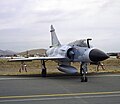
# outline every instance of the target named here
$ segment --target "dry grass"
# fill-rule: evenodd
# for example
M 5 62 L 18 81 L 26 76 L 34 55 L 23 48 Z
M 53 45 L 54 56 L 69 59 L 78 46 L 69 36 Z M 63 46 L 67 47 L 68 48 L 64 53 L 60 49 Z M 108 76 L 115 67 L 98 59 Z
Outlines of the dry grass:
M 19 75 L 23 74 L 21 75 L 26 74 L 39 74 L 41 72 L 40 67 L 41 69 L 40 62 L 41 61 L 38 61 L 26 62 L 27 66 L 28 72 L 22 71 L 24 72 L 20 73 L 17 71 L 20 69 L 21 63 L 19 62 L 7 62 L 7 60 L 2 60 L 1 58 L 0 63 L 0 75 Z M 105 69 L 104 71 L 100 68 L 99 72 L 120 72 L 120 59 L 116 59 L 110 58 L 110 59 L 103 61 L 103 62 Z M 57 65 L 55 62 L 51 61 L 47 61 L 46 64 L 47 70 L 48 68 L 47 72 L 50 73 L 55 73 L 59 72 L 56 67 Z M 89 72 L 96 72 L 96 67 L 98 66 L 94 65 L 89 65 Z M 72 65 L 76 67 L 78 70 L 79 68 L 79 63 L 72 63 Z M 79 73 L 79 70 L 78 71 Z

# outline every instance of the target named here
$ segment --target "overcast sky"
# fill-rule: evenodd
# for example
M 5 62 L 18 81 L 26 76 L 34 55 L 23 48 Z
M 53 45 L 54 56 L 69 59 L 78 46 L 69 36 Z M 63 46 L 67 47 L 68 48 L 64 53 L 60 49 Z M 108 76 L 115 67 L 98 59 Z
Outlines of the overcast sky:
M 61 43 L 65 44 L 75 40 L 83 39 L 87 38 L 91 38 L 93 39 L 91 43 L 92 45 L 101 49 L 107 52 L 115 52 L 120 51 L 120 0 L 0 0 L 0 49 L 7 50 L 7 49 L 19 52 L 20 51 L 39 48 L 47 48 L 50 44 L 50 25 L 52 24 L 56 30 L 56 32 Z

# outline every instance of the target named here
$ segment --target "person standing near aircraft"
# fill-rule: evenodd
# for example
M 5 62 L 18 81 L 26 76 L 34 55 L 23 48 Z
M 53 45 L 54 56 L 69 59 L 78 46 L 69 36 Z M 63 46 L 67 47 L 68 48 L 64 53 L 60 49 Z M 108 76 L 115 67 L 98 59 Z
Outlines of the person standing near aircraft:
M 104 65 L 102 62 L 98 62 L 97 65 L 97 71 L 99 71 L 99 70 L 100 65 L 102 69 L 105 70 Z
M 22 60 L 21 65 L 21 66 L 19 70 L 20 73 L 25 70 L 26 73 L 27 71 L 27 66 Z

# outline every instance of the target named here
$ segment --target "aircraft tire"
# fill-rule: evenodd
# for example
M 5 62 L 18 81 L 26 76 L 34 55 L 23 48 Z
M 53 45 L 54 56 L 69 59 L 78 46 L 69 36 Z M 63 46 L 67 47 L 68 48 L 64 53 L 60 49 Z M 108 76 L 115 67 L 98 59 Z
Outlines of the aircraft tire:
M 46 73 L 47 75 L 46 69 L 42 69 L 42 74 L 41 72 L 42 77 L 46 77 Z
M 88 82 L 88 78 L 86 76 L 84 80 L 86 82 Z
M 84 77 L 82 75 L 81 80 L 81 82 L 84 82 Z

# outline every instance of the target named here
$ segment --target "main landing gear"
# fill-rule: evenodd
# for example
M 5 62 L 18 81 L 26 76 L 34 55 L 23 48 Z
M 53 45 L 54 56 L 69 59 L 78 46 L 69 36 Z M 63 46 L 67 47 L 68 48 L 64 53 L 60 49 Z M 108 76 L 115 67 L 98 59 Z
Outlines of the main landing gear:
M 81 63 L 80 68 L 81 82 L 87 82 L 88 80 L 87 75 L 86 77 L 87 73 L 87 63 Z M 42 77 L 46 77 L 47 73 L 47 69 L 45 64 L 45 60 L 41 60 L 41 68 L 42 70 L 41 75 Z
M 87 82 L 88 80 L 87 75 L 86 77 L 87 71 L 87 63 L 81 63 L 80 68 L 80 70 L 81 82 Z
M 45 60 L 41 60 L 41 67 L 42 71 L 41 74 L 42 77 L 46 77 L 47 71 L 45 64 Z

